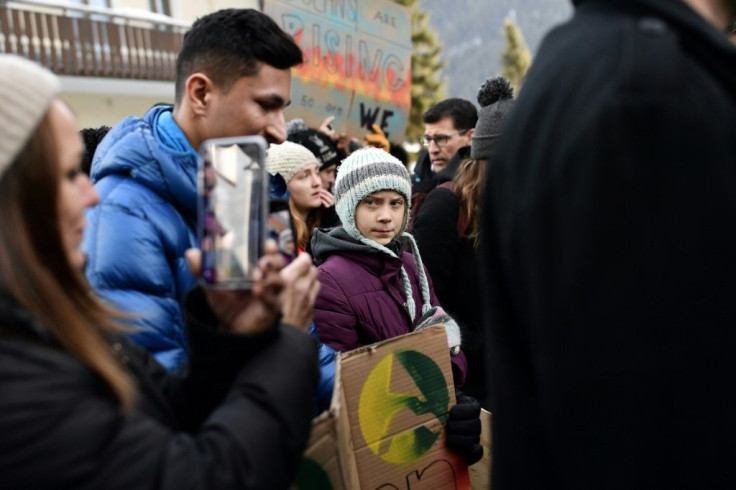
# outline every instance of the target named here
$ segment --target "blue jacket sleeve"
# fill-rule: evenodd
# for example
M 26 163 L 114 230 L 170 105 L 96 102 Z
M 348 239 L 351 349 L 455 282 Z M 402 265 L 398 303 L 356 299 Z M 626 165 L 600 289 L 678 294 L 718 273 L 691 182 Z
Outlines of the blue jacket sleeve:
M 87 213 L 89 224 L 83 246 L 88 258 L 86 274 L 90 284 L 100 296 L 122 311 L 134 315 L 132 322 L 137 331 L 132 336 L 133 340 L 154 355 L 157 360 L 170 371 L 178 367 L 187 360 L 187 341 L 183 326 L 181 303 L 185 295 L 197 283 L 189 272 L 183 252 L 194 244 L 193 239 L 187 233 L 188 228 L 170 204 L 148 197 L 145 189 L 104 189 L 99 190 L 109 196 L 117 192 L 135 195 L 136 202 L 125 203 L 121 200 L 109 199 Z M 114 177 L 101 182 L 103 186 L 131 187 L 129 183 L 117 181 Z
M 318 414 L 329 408 L 334 387 L 334 383 L 336 364 L 336 358 L 334 349 L 320 342 L 318 334 L 314 322 L 310 322 L 309 334 L 319 341 L 319 354 L 320 378 L 317 391 L 317 414 Z

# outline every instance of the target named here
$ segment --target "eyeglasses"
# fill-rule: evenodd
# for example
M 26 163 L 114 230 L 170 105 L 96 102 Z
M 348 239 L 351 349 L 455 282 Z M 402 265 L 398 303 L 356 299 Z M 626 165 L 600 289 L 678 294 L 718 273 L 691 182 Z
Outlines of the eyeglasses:
M 433 140 L 437 146 L 441 148 L 445 147 L 453 136 L 457 135 L 461 136 L 467 133 L 470 129 L 465 129 L 463 130 L 455 131 L 448 134 L 438 134 L 434 136 L 422 135 L 420 138 L 420 142 L 424 147 L 428 147 Z

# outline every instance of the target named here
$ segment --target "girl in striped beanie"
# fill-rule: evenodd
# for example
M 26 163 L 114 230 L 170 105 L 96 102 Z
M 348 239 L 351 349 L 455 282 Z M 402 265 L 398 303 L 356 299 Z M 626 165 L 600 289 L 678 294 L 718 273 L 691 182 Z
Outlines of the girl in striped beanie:
M 440 307 L 413 237 L 406 232 L 411 202 L 411 182 L 409 174 L 403 163 L 381 149 L 366 147 L 351 154 L 339 167 L 334 188 L 337 213 L 343 225 L 330 230 L 316 229 L 312 239 L 312 251 L 317 262 L 321 289 L 315 304 L 314 320 L 321 342 L 338 351 L 344 351 L 436 325 L 444 324 L 450 351 L 455 387 L 461 386 L 466 378 L 467 362 L 461 349 L 460 330 L 456 322 Z M 456 390 L 457 404 L 451 407 L 446 425 L 446 447 L 463 456 L 468 465 L 477 462 L 484 454 L 480 442 L 480 406 L 476 400 Z M 413 254 L 404 251 L 406 241 Z
M 336 207 L 342 226 L 328 230 L 316 230 L 312 239 L 312 251 L 318 266 L 321 291 L 315 305 L 315 321 L 321 341 L 339 351 L 345 351 L 438 324 L 445 324 L 451 354 L 456 385 L 463 384 L 467 362 L 460 348 L 460 331 L 455 321 L 440 307 L 412 236 L 406 232 L 411 202 L 411 182 L 409 173 L 403 163 L 381 149 L 366 147 L 351 154 L 339 167 L 334 188 Z M 404 251 L 407 242 L 412 254 Z

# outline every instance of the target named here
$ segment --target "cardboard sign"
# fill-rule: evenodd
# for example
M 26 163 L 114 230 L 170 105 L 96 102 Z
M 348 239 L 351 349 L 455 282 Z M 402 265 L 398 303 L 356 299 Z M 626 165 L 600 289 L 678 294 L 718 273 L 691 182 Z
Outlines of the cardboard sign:
M 297 477 L 291 489 L 296 490 L 322 489 L 327 490 L 341 490 L 345 489 L 338 453 L 338 441 L 334 412 L 323 412 L 319 417 L 313 420 L 308 446 L 303 456 Z
M 370 130 L 371 124 L 378 124 L 390 138 L 402 142 L 406 130 L 411 102 L 411 21 L 409 9 L 387 0 L 265 0 L 264 12 L 271 17 L 288 33 L 293 37 L 302 50 L 305 62 L 293 70 L 292 103 L 286 112 L 288 118 L 301 117 L 312 127 L 317 127 L 326 116 L 336 116 L 332 126 L 337 130 L 360 138 Z
M 464 461 L 446 448 L 444 428 L 450 407 L 455 404 L 450 357 L 444 328 L 437 327 L 406 335 L 339 355 L 331 410 L 316 420 L 305 457 L 322 469 L 322 481 L 329 479 L 331 486 L 315 486 L 310 488 L 412 489 L 470 489 L 470 477 Z M 335 467 L 343 474 L 341 479 L 333 476 Z

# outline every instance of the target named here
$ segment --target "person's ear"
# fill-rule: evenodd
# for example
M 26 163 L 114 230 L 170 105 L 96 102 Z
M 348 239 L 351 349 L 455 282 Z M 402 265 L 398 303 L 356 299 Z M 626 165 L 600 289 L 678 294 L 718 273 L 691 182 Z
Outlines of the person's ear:
M 192 111 L 196 116 L 205 116 L 212 101 L 213 93 L 215 88 L 211 79 L 204 74 L 198 72 L 189 76 L 186 81 L 186 89 L 185 96 Z
M 472 140 L 472 135 L 474 134 L 475 130 L 474 128 L 470 128 L 465 135 L 467 138 L 468 143 L 469 145 Z

